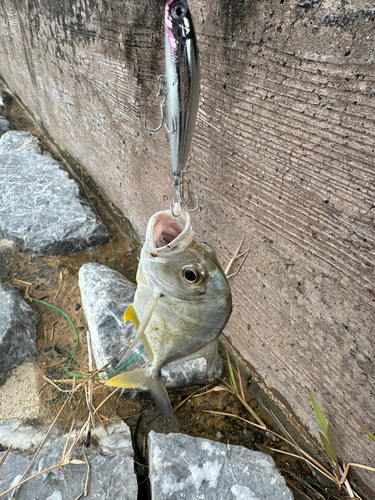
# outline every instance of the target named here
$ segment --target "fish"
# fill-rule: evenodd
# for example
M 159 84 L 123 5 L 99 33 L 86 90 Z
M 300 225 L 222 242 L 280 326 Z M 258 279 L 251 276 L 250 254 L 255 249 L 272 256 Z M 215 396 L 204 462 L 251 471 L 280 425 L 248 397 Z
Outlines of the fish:
M 165 66 L 166 88 L 166 99 L 168 114 L 168 128 L 175 131 L 169 134 L 172 168 L 174 174 L 180 174 L 185 167 L 190 149 L 198 110 L 200 90 L 200 63 L 197 39 L 195 30 L 188 5 L 186 0 L 168 0 L 165 9 Z
M 141 339 L 152 364 L 150 366 L 119 374 L 109 380 L 106 385 L 115 387 L 128 388 L 147 387 L 161 412 L 168 420 L 172 420 L 172 408 L 161 373 L 162 366 L 177 360 L 183 361 L 204 356 L 207 361 L 207 374 L 211 373 L 217 354 L 217 339 L 228 321 L 232 310 L 232 302 L 231 291 L 225 274 L 212 247 L 198 239 L 191 226 L 189 212 L 183 211 L 178 219 L 168 210 L 155 213 L 148 222 L 145 241 L 141 251 L 137 275 L 137 287 L 133 303 L 125 310 L 124 321 L 132 320 L 137 329 L 137 333 L 130 346 L 129 351 Z

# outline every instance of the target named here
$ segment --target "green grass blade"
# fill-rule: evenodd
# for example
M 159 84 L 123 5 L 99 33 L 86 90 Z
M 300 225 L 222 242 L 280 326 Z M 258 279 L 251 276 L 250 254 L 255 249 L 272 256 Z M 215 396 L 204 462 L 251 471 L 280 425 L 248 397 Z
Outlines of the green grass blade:
M 226 387 L 230 392 L 233 392 L 231 385 L 229 384 L 224 380 L 220 378 L 219 379 Z
M 232 391 L 236 394 L 238 394 L 238 391 L 234 374 L 231 363 L 230 361 L 228 352 L 227 351 L 227 356 L 228 368 L 230 376 L 230 380 L 231 386 Z
M 371 439 L 375 442 L 375 435 L 370 432 L 364 425 L 359 422 L 358 423 L 362 429 L 370 438 Z
M 336 435 L 334 431 L 333 427 L 329 421 L 327 424 L 327 429 L 328 441 L 332 450 L 333 454 L 336 456 L 338 452 L 338 443 Z
M 328 428 L 327 422 L 323 414 L 323 413 L 315 399 L 312 393 L 310 391 L 310 397 L 313 405 L 320 424 L 326 438 L 328 441 L 327 426 Z
M 329 442 L 325 436 L 320 432 L 319 431 L 320 438 L 325 449 L 328 455 L 335 464 L 336 462 L 336 455 Z

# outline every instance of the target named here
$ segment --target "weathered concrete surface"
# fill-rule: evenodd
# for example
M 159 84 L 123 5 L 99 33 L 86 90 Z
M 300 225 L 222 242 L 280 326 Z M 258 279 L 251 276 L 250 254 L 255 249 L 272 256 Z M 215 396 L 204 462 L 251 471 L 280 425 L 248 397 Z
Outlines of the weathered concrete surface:
M 77 182 L 69 178 L 68 173 L 61 169 L 58 162 L 52 158 L 22 150 L 23 147 L 35 149 L 40 147 L 33 139 L 32 135 L 21 135 L 14 132 L 8 132 L 0 139 L 0 183 L 2 187 L 0 194 L 0 237 L 12 239 L 34 253 L 48 255 L 65 254 L 83 250 L 92 245 L 103 244 L 110 240 L 107 230 L 85 201 L 79 197 L 79 188 Z M 12 137 L 8 142 L 7 137 Z
M 160 500 L 195 499 L 236 500 L 293 500 L 293 495 L 285 483 L 284 479 L 276 468 L 273 460 L 270 456 L 260 452 L 252 451 L 240 446 L 228 445 L 200 438 L 179 434 L 159 434 L 151 431 L 149 435 L 149 459 L 151 490 L 152 498 Z
M 79 284 L 81 292 L 82 303 L 92 338 L 92 346 L 97 368 L 105 366 L 114 355 L 128 346 L 136 334 L 136 329 L 131 322 L 124 323 L 123 319 L 124 313 L 129 305 L 133 302 L 136 286 L 116 271 L 106 266 L 95 263 L 86 263 L 79 270 Z M 169 363 L 163 367 L 161 372 L 165 383 L 168 389 L 209 383 L 222 375 L 222 362 L 218 356 L 210 377 L 206 377 L 207 365 L 205 358 L 180 362 Z M 111 372 L 123 365 L 144 348 L 142 342 L 138 342 L 132 351 L 124 357 L 124 353 L 116 357 L 105 370 L 105 374 Z M 145 363 L 149 361 L 148 355 L 144 352 L 133 361 L 126 370 L 139 368 Z
M 311 388 L 328 417 L 332 420 L 339 435 L 341 458 L 373 465 L 373 450 L 355 421 L 356 417 L 374 432 L 375 388 L 373 327 L 374 309 L 374 135 L 374 4 L 368 0 L 318 1 L 243 0 L 189 1 L 198 34 L 202 69 L 202 94 L 189 168 L 193 190 L 197 192 L 202 211 L 193 215 L 193 225 L 203 238 L 217 248 L 221 261 L 228 260 L 244 234 L 250 254 L 239 275 L 232 279 L 234 310 L 225 336 L 316 438 L 318 429 L 307 391 Z M 172 179 L 168 140 L 164 131 L 152 135 L 143 128 L 143 115 L 147 113 L 149 126 L 155 126 L 159 118 L 156 77 L 164 71 L 163 0 L 70 2 L 59 5 L 51 0 L 20 2 L 16 0 L 0 0 L 0 74 L 33 113 L 39 124 L 92 176 L 106 196 L 129 218 L 142 235 L 151 214 L 170 205 Z M 375 490 L 374 476 L 367 479 Z
M 4 383 L 8 372 L 23 361 L 33 359 L 37 351 L 36 338 L 39 315 L 21 297 L 16 289 L 0 283 L 0 386 Z
M 102 428 L 94 430 L 94 445 L 84 449 L 90 468 L 87 500 L 101 500 L 105 498 L 109 500 L 136 500 L 138 492 L 137 480 L 134 472 L 133 451 L 130 431 L 127 425 L 122 422 L 115 425 L 111 424 L 107 426 L 108 436 Z M 17 497 L 21 500 L 29 500 L 35 498 L 42 500 L 54 500 L 73 499 L 79 497 L 84 490 L 87 473 L 87 469 L 81 449 L 81 445 L 78 445 L 72 457 L 83 461 L 83 463 L 67 465 L 63 468 L 56 468 L 28 482 L 18 490 Z M 8 447 L 10 442 L 14 446 L 6 459 L 1 470 L 0 481 L 0 493 L 18 482 L 34 455 L 15 451 L 19 449 L 31 452 L 41 441 L 46 434 L 47 428 L 37 428 L 21 425 L 14 421 L 0 423 L 0 442 L 4 447 Z M 32 475 L 58 463 L 61 458 L 67 436 L 56 436 L 56 431 L 54 437 L 41 450 L 29 474 Z M 0 452 L 0 462 L 5 453 Z M 8 429 L 8 435 L 1 431 Z M 9 430 L 13 431 L 9 439 Z

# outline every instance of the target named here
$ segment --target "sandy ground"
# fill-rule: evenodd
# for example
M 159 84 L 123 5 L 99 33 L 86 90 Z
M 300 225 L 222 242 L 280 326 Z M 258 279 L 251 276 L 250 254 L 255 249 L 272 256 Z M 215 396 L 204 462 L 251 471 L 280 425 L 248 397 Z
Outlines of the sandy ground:
M 39 417 L 41 409 L 38 394 L 40 389 L 39 374 L 37 369 L 33 362 L 26 362 L 14 368 L 6 382 L 0 389 L 0 420 L 7 419 L 20 419 L 26 421 L 37 419 Z

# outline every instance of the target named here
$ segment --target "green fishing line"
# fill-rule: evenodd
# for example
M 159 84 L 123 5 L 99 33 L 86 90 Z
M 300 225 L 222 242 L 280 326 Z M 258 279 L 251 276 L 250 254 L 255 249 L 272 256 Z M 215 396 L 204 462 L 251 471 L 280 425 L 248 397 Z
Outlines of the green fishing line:
M 25 294 L 25 298 L 42 304 L 54 309 L 61 313 L 68 321 L 72 328 L 75 334 L 76 339 L 74 348 L 71 356 L 65 368 L 65 370 L 68 376 L 79 378 L 88 378 L 85 375 L 73 374 L 68 371 L 69 367 L 73 360 L 76 351 L 78 346 L 79 340 L 78 334 L 74 325 L 71 320 L 64 311 L 51 304 L 45 302 L 38 299 L 32 298 L 26 295 Z M 127 366 L 133 361 L 141 354 L 144 352 L 145 348 L 144 347 L 141 351 L 125 364 L 114 371 L 100 377 L 93 377 L 97 380 L 99 380 L 106 377 L 106 376 L 113 375 Z

